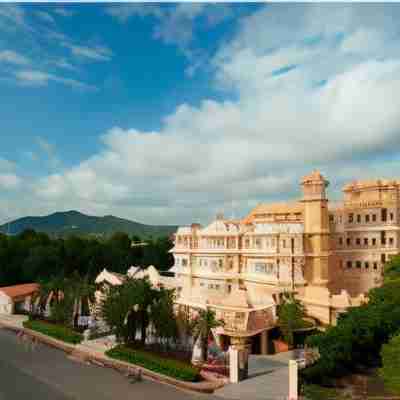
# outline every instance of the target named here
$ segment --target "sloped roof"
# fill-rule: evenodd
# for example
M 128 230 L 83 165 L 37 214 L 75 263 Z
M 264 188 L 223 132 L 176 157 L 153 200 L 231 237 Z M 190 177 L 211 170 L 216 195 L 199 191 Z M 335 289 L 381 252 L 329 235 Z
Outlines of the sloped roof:
M 14 298 L 23 297 L 28 296 L 39 290 L 39 285 L 35 283 L 31 283 L 27 284 L 24 284 L 5 287 L 1 287 L 0 290 L 2 292 L 9 297 L 13 299 Z
M 217 219 L 214 221 L 205 228 L 200 231 L 200 235 L 232 235 L 239 234 L 241 230 L 240 224 L 236 221 L 228 220 Z

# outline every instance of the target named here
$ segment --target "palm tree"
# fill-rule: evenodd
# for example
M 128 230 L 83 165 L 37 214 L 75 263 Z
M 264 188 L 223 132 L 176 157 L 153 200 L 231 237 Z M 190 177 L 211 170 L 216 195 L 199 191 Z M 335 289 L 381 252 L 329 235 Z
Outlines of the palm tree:
M 76 271 L 69 280 L 69 292 L 73 299 L 72 322 L 72 326 L 75 326 L 75 320 L 76 316 L 82 315 L 85 311 L 88 312 L 90 303 L 94 303 L 95 299 L 95 293 L 96 289 L 95 285 L 89 282 L 88 276 L 86 276 L 82 279 Z
M 201 343 L 203 360 L 207 362 L 208 354 L 208 340 L 212 329 L 224 325 L 223 321 L 216 319 L 216 315 L 214 311 L 208 308 L 205 310 L 199 310 L 197 318 L 195 318 L 194 328 L 194 332 L 195 342 L 200 337 Z
M 51 286 L 48 281 L 44 280 L 39 280 L 39 290 L 33 294 L 31 299 L 30 312 L 31 316 L 39 315 L 43 315 L 46 308 L 47 302 L 51 293 Z

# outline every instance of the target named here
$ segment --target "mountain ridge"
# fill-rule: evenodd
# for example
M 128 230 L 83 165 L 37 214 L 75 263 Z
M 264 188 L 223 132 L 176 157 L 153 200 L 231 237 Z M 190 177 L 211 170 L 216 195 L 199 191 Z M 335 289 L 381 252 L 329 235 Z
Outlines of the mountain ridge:
M 124 232 L 128 234 L 143 237 L 154 236 L 152 237 L 168 236 L 175 232 L 178 226 L 173 225 L 149 225 L 111 215 L 101 216 L 88 215 L 76 210 L 71 210 L 67 211 L 57 211 L 51 214 L 43 216 L 25 216 L 6 223 L 0 226 L 0 233 L 16 235 L 27 229 L 33 229 L 38 232 L 43 232 L 54 237 L 63 237 L 73 235 L 87 236 L 108 237 L 117 232 Z

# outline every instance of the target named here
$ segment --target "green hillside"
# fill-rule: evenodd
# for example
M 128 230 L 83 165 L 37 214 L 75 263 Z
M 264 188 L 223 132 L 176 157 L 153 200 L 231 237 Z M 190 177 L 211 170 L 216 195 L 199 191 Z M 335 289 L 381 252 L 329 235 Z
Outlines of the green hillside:
M 88 235 L 107 238 L 116 232 L 124 232 L 130 235 L 136 235 L 142 237 L 146 237 L 150 236 L 154 237 L 167 236 L 175 232 L 178 227 L 170 225 L 148 225 L 112 216 L 96 217 L 98 216 L 89 216 L 76 211 L 68 211 L 66 212 L 57 212 L 47 216 L 37 217 L 24 217 L 10 222 L 0 226 L 0 233 L 18 234 L 27 229 L 32 229 L 38 232 L 43 232 L 55 237 L 63 237 L 73 235 L 88 236 Z

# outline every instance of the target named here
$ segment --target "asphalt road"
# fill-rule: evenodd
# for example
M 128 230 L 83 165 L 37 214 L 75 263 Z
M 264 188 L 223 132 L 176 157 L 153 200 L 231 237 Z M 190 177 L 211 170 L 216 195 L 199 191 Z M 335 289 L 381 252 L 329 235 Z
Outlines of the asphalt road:
M 212 400 L 216 398 L 210 395 L 194 394 L 178 390 L 173 387 L 145 380 L 137 383 L 132 383 L 124 376 L 113 370 L 92 365 L 82 364 L 69 360 L 63 352 L 40 344 L 32 350 L 17 342 L 16 334 L 0 328 L 0 400 L 109 400 L 113 399 L 156 400 Z

